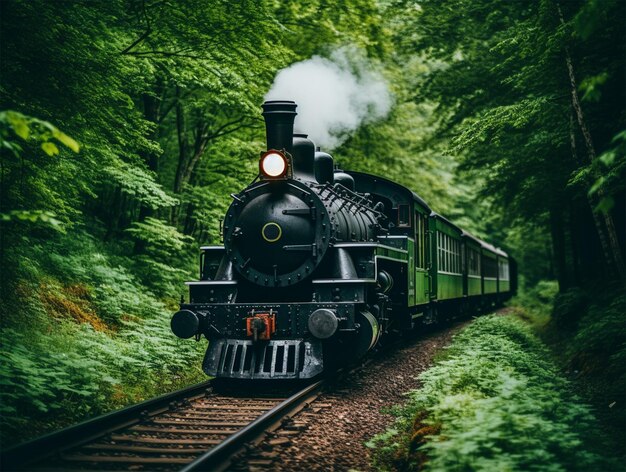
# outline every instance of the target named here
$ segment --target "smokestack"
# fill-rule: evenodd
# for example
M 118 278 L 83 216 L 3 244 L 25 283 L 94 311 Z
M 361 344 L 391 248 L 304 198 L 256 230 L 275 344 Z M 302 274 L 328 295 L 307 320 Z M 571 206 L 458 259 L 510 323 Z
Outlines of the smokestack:
M 294 101 L 275 100 L 273 101 L 267 101 L 262 105 L 264 118 L 266 125 L 267 149 L 285 150 L 291 154 L 293 146 L 293 126 L 295 118 L 297 114 L 295 110 L 297 106 Z

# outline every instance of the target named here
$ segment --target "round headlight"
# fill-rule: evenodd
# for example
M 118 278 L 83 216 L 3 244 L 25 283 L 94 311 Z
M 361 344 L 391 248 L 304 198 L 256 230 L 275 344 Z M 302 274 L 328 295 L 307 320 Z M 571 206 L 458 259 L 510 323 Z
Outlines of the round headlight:
M 268 177 L 272 178 L 276 178 L 281 177 L 286 174 L 287 168 L 287 159 L 280 153 L 276 151 L 270 151 L 261 157 L 260 165 L 260 169 L 263 174 Z

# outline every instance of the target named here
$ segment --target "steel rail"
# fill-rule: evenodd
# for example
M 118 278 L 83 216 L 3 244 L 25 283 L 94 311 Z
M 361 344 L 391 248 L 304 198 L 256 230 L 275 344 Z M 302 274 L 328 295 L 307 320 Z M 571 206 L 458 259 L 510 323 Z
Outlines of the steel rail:
M 145 414 L 155 413 L 162 409 L 167 409 L 170 403 L 198 395 L 211 386 L 211 381 L 197 384 L 118 410 L 103 415 L 23 443 L 1 452 L 0 457 L 0 470 L 17 470 L 62 450 L 77 446 L 102 436 L 112 430 L 117 429 L 140 422 Z
M 181 472 L 192 472 L 210 470 L 215 470 L 248 442 L 258 437 L 270 427 L 300 405 L 308 398 L 321 389 L 324 384 L 325 380 L 320 380 L 299 391 L 264 414 L 236 433 L 232 434 L 221 443 L 200 456 L 190 463 L 181 469 Z

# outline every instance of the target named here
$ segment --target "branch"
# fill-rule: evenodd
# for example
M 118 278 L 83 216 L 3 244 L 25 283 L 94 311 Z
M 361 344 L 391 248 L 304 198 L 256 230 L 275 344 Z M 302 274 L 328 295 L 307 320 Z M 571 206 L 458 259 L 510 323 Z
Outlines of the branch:
M 160 56 L 171 57 L 169 56 L 181 57 L 197 59 L 207 59 L 209 57 L 190 54 L 185 54 L 180 51 L 166 51 L 153 50 L 149 51 L 145 51 L 131 52 L 126 53 L 127 55 L 142 56 L 142 57 L 154 55 L 155 56 Z
M 148 17 L 146 9 L 145 0 L 142 0 L 142 7 L 143 15 L 146 21 L 147 28 L 145 32 L 141 35 L 132 43 L 126 48 L 119 53 L 123 55 L 125 54 L 129 54 L 129 51 L 139 44 L 141 42 L 147 38 L 151 33 L 152 29 L 149 17 Z
M 251 123 L 242 123 L 242 124 L 233 128 L 223 130 L 222 132 L 217 132 L 209 136 L 208 137 L 209 140 L 212 140 L 222 136 L 230 134 L 243 128 L 250 127 Z
M 131 53 L 130 50 L 132 49 L 145 39 L 150 35 L 152 31 L 149 27 L 144 33 L 126 48 L 120 52 L 120 54 L 125 55 L 131 55 L 136 53 Z

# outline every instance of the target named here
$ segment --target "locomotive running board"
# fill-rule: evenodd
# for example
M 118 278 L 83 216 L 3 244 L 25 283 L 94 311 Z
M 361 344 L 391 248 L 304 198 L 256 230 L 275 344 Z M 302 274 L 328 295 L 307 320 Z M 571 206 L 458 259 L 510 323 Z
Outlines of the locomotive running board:
M 203 370 L 207 375 L 222 378 L 253 379 L 304 379 L 314 377 L 322 372 L 323 368 L 322 346 L 320 341 L 296 339 L 284 340 L 273 340 L 255 343 L 250 340 L 226 339 L 210 341 L 203 363 Z

